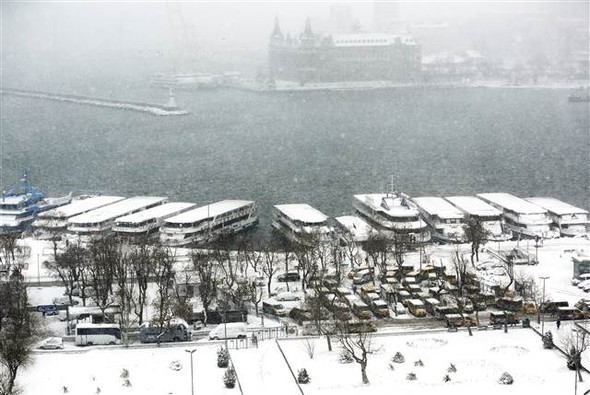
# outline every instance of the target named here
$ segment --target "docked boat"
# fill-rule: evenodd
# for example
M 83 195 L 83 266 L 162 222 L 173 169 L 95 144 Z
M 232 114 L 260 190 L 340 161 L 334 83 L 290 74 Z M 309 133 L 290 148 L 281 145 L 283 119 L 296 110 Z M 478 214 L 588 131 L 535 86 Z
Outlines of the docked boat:
M 192 203 L 172 202 L 160 205 L 143 211 L 117 218 L 113 227 L 113 231 L 121 235 L 131 236 L 138 235 L 146 235 L 158 230 L 161 225 L 166 219 L 184 212 L 196 206 Z
M 501 210 L 507 228 L 512 231 L 514 236 L 536 238 L 552 238 L 557 236 L 558 234 L 550 228 L 552 221 L 549 216 L 548 211 L 540 207 L 525 200 L 508 193 L 481 193 L 476 196 L 498 209 Z
M 70 235 L 81 237 L 84 239 L 93 236 L 102 235 L 110 233 L 116 219 L 122 216 L 140 212 L 158 206 L 167 202 L 169 198 L 163 197 L 139 196 L 122 200 L 70 218 L 68 220 L 67 230 Z
M 553 224 L 554 230 L 558 231 L 563 236 L 579 236 L 588 234 L 590 230 L 589 212 L 554 198 L 544 197 L 532 197 L 530 198 L 525 198 L 525 200 L 548 211 Z
M 413 241 L 418 242 L 427 242 L 432 238 L 426 222 L 421 217 L 418 208 L 415 203 L 411 201 L 408 195 L 401 193 L 394 192 L 385 194 L 364 194 L 354 195 L 353 200 L 353 207 L 360 215 L 368 220 L 371 225 L 381 232 L 393 237 L 396 234 L 408 234 Z
M 364 219 L 360 217 L 352 215 L 347 215 L 334 218 L 338 229 L 342 232 L 341 240 L 347 245 L 349 242 L 362 243 L 366 242 L 372 234 L 376 233 L 375 229 Z
M 19 186 L 11 189 L 7 192 L 2 193 L 0 199 L 0 233 L 15 233 L 27 230 L 36 218 L 39 213 L 69 203 L 72 197 L 71 194 L 58 198 L 46 198 L 43 193 L 29 183 L 27 172 L 25 170 Z
M 317 240 L 322 242 L 331 240 L 333 232 L 333 227 L 328 224 L 329 217 L 308 204 L 283 204 L 273 206 L 273 217 L 272 226 L 288 239 L 296 243 L 310 244 Z
M 431 229 L 433 239 L 445 243 L 460 243 L 466 241 L 464 226 L 464 221 L 465 217 L 463 213 L 449 202 L 440 197 L 420 197 L 412 199 L 416 204 L 421 214 Z
M 454 196 L 444 198 L 464 213 L 467 218 L 473 218 L 481 222 L 483 229 L 487 230 L 487 239 L 491 241 L 504 241 L 512 239 L 512 232 L 505 227 L 503 222 L 502 211 L 496 208 L 476 197 L 472 196 Z
M 164 220 L 160 228 L 160 239 L 162 243 L 171 246 L 181 246 L 191 244 L 197 244 L 214 241 L 223 235 L 238 232 L 255 225 L 258 221 L 255 201 L 237 200 L 224 200 L 187 211 Z

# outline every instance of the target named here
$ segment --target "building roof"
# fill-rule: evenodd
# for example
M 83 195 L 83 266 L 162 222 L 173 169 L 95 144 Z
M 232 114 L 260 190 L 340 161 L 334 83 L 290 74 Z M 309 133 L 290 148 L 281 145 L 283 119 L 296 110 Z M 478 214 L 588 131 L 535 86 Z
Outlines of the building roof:
M 195 206 L 194 203 L 173 202 L 171 203 L 167 203 L 145 210 L 132 214 L 117 218 L 115 223 L 139 223 L 153 219 L 162 219 L 187 210 Z
M 437 216 L 442 219 L 454 219 L 458 218 L 460 219 L 464 217 L 463 213 L 449 202 L 440 197 L 420 197 L 412 199 L 416 204 L 430 215 Z
M 552 213 L 556 215 L 577 214 L 588 214 L 588 211 L 582 209 L 569 204 L 557 199 L 549 197 L 532 197 L 530 198 L 525 198 L 525 200 L 547 210 Z
M 213 203 L 179 214 L 165 220 L 166 223 L 191 223 L 211 218 L 230 211 L 239 209 L 246 206 L 254 204 L 254 201 L 238 200 L 225 200 Z
M 477 216 L 500 216 L 502 212 L 484 201 L 474 196 L 453 196 L 444 198 L 457 207 L 470 215 Z
M 285 204 L 281 205 L 275 205 L 274 207 L 280 211 L 292 220 L 298 220 L 307 223 L 321 223 L 325 222 L 328 218 L 327 216 L 318 210 L 311 206 L 307 204 Z
M 45 212 L 40 213 L 39 217 L 44 219 L 59 218 L 65 219 L 108 205 L 125 199 L 124 197 L 116 196 L 94 196 L 83 199 L 75 199 L 70 203 Z
M 408 35 L 396 35 L 377 33 L 359 33 L 355 34 L 340 34 L 332 35 L 332 40 L 335 47 L 347 47 L 370 46 L 386 46 L 398 43 L 408 45 L 415 45 L 417 44 L 414 38 Z
M 114 219 L 132 212 L 149 206 L 166 202 L 168 198 L 164 197 L 154 197 L 141 196 L 137 197 L 134 197 L 117 202 L 73 217 L 68 220 L 68 222 L 73 224 L 92 223 L 100 223 Z
M 545 214 L 548 212 L 546 210 L 529 202 L 525 200 L 515 196 L 508 193 L 482 193 L 476 195 L 485 200 L 495 204 L 509 210 L 522 214 Z
M 335 217 L 336 222 L 342 227 L 349 233 L 350 233 L 354 241 L 366 241 L 371 233 L 375 231 L 375 230 L 368 222 L 361 218 L 357 216 L 350 215 Z

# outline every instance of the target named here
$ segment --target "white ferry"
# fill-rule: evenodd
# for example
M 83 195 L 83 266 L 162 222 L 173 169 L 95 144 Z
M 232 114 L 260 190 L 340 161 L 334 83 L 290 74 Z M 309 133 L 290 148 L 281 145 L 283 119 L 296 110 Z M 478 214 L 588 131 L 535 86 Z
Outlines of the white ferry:
M 512 231 L 514 235 L 535 238 L 539 237 L 544 238 L 551 238 L 556 236 L 556 233 L 550 229 L 551 220 L 546 210 L 525 200 L 508 193 L 482 193 L 477 196 L 501 211 L 507 228 Z
M 409 234 L 414 241 L 427 242 L 432 238 L 426 222 L 421 217 L 418 209 L 415 203 L 411 201 L 408 195 L 401 193 L 394 192 L 385 194 L 364 194 L 354 195 L 353 200 L 353 206 L 358 213 L 368 220 L 371 225 L 375 227 L 378 231 L 383 231 L 387 234 L 392 236 L 396 233 L 402 233 Z
M 557 231 L 563 236 L 572 236 L 585 235 L 590 232 L 590 223 L 588 211 L 584 210 L 554 198 L 542 197 L 533 197 L 524 199 L 548 211 L 549 215 L 553 222 L 554 228 Z
M 481 222 L 482 226 L 488 233 L 488 239 L 491 241 L 504 241 L 512 239 L 512 232 L 505 228 L 502 217 L 502 212 L 489 204 L 478 198 L 473 196 L 453 196 L 445 198 L 465 214 L 467 218 L 473 218 L 478 220 Z
M 169 198 L 163 197 L 132 197 L 102 207 L 68 219 L 67 231 L 72 235 L 86 237 L 110 232 L 116 218 L 149 209 L 167 202 Z
M 376 231 L 365 219 L 352 215 L 347 215 L 334 218 L 338 227 L 345 234 L 342 238 L 345 243 L 351 242 L 361 243 L 365 242 L 369 239 L 370 235 L 376 233 Z
M 317 209 L 307 204 L 284 204 L 273 206 L 273 227 L 282 233 L 288 239 L 296 243 L 309 244 L 309 240 L 316 237 L 321 241 L 328 241 L 333 233 L 333 229 L 328 223 L 328 217 Z
M 230 234 L 240 231 L 256 224 L 257 220 L 256 207 L 255 202 L 243 200 L 224 200 L 187 211 L 178 215 L 165 219 L 160 228 L 160 240 L 165 244 L 171 246 L 180 246 L 195 243 L 200 243 L 212 241 L 224 234 Z
M 466 241 L 465 233 L 463 228 L 465 216 L 460 210 L 447 201 L 440 197 L 420 197 L 411 199 L 417 204 L 419 210 L 426 222 L 431 227 L 432 233 L 432 238 L 444 243 L 460 243 Z
M 66 230 L 68 219 L 73 217 L 125 199 L 124 197 L 114 196 L 93 196 L 84 198 L 74 198 L 71 203 L 39 214 L 37 219 L 33 224 L 33 228 L 37 236 L 40 236 Z
M 193 203 L 172 202 L 163 204 L 143 211 L 117 218 L 115 222 L 112 230 L 122 235 L 132 236 L 135 235 L 146 235 L 158 229 L 165 219 L 169 218 L 187 211 L 195 207 Z

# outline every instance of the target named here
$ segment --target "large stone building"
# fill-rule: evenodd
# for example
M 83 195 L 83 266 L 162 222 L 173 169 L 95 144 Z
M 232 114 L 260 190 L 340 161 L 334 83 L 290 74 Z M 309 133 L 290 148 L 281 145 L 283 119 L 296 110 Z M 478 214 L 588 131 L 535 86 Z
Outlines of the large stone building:
M 330 35 L 320 35 L 313 32 L 308 19 L 304 30 L 296 39 L 283 35 L 277 19 L 270 38 L 269 49 L 270 80 L 297 81 L 302 84 L 309 82 L 365 81 L 413 82 L 419 78 L 421 69 L 421 48 L 411 36 L 370 33 L 361 33 Z

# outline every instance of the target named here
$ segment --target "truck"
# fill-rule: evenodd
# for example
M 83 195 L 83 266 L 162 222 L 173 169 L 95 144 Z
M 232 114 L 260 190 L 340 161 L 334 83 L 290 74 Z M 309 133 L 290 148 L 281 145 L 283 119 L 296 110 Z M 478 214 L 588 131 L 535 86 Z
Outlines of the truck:
M 161 329 L 152 323 L 148 322 L 144 322 L 140 327 L 140 341 L 143 343 L 169 342 L 190 341 L 192 338 L 192 332 L 188 323 L 182 319 L 178 318 L 170 321 L 169 325 Z

